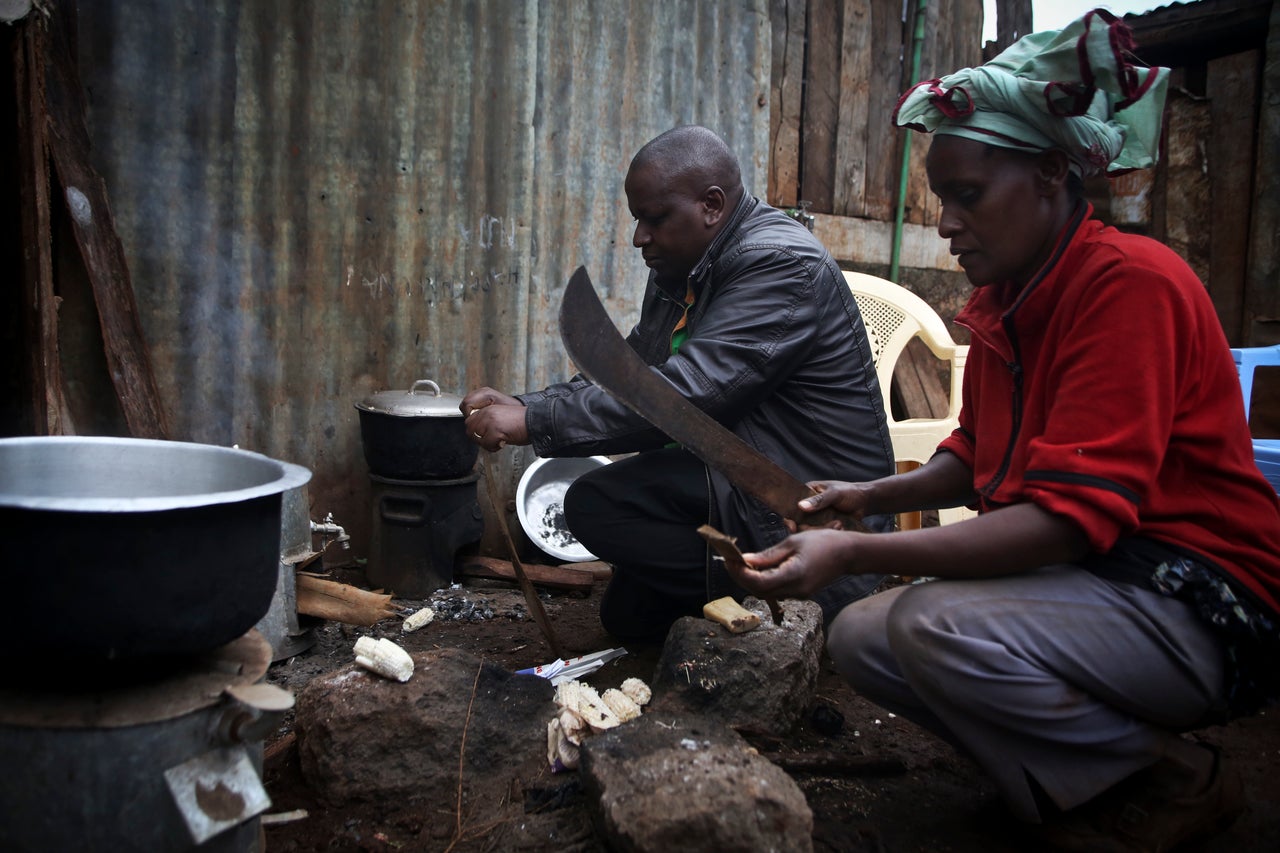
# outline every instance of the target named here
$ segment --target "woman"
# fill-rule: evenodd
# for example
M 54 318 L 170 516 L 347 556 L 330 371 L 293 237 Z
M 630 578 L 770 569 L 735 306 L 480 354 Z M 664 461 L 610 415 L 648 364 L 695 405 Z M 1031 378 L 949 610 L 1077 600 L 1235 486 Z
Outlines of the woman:
M 914 86 L 899 102 L 896 123 L 936 134 L 925 163 L 931 188 L 943 202 L 939 230 L 976 290 L 956 321 L 972 331 L 960 426 L 925 467 L 869 483 L 814 483 L 819 494 L 800 505 L 808 511 L 830 506 L 857 515 L 974 503 L 980 516 L 951 526 L 876 536 L 826 529 L 806 530 L 759 554 L 749 554 L 736 580 L 755 593 L 802 597 L 847 573 L 937 576 L 934 582 L 899 587 L 844 608 L 828 630 L 828 649 L 838 668 L 864 696 L 937 732 L 969 753 L 991 775 L 1014 814 L 1039 828 L 1042 839 L 1068 849 L 1159 850 L 1229 825 L 1244 807 L 1240 782 L 1216 752 L 1179 735 L 1228 713 L 1249 711 L 1275 692 L 1253 661 L 1275 651 L 1280 589 L 1280 504 L 1256 468 L 1233 361 L 1205 288 L 1179 256 L 1154 241 L 1102 226 L 1082 197 L 1083 177 L 1150 166 L 1157 152 L 1166 71 L 1128 64 L 1129 32 L 1114 16 L 1095 10 L 1061 31 L 1027 36 L 988 64 Z

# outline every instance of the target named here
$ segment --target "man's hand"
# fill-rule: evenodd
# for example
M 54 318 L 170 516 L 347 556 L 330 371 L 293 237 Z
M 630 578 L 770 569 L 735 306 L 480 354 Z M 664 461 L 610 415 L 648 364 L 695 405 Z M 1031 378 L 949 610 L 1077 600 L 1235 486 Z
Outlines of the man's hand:
M 855 519 L 861 520 L 868 512 L 869 504 L 868 484 L 837 481 L 810 481 L 806 486 L 818 493 L 798 503 L 803 513 L 815 513 L 827 509 Z M 807 524 L 802 516 L 797 522 L 787 518 L 784 522 L 792 534 L 800 530 L 828 528 L 842 529 L 841 524 L 835 521 L 822 524 Z
M 520 401 L 509 395 L 485 387 L 473 391 L 464 397 L 460 407 L 465 419 L 466 430 L 471 441 L 487 451 L 497 451 L 508 445 L 525 445 L 529 443 L 525 407 Z
M 724 564 L 735 582 L 756 595 L 784 598 L 807 598 L 852 570 L 854 565 L 854 552 L 859 534 L 829 529 L 814 529 L 798 533 L 761 552 L 743 554 L 744 566 Z

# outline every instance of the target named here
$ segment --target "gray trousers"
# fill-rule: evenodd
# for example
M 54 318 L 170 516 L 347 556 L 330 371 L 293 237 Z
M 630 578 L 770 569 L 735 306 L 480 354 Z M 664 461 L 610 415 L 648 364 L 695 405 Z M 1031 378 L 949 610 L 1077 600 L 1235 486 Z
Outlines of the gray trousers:
M 1031 778 L 1059 809 L 1071 809 L 1160 758 L 1170 738 L 1199 725 L 1222 701 L 1225 674 L 1223 645 L 1186 604 L 1156 592 L 1102 579 L 1076 566 L 1062 565 L 1008 577 L 967 581 L 937 580 L 893 589 L 847 606 L 828 628 L 828 650 L 838 670 L 866 698 L 937 733 L 968 754 L 992 777 L 1015 815 L 1033 823 L 1040 818 Z

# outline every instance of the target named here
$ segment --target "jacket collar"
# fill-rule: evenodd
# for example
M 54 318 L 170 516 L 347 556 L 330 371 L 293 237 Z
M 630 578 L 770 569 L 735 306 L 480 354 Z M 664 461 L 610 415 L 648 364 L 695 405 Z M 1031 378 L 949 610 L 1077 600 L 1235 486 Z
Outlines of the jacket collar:
M 1063 258 L 1069 254 L 1084 226 L 1093 216 L 1093 206 L 1081 200 L 1058 238 L 1051 256 L 1029 282 L 1020 287 L 1011 281 L 977 288 L 955 319 L 956 323 L 968 329 L 1007 359 L 1012 358 L 1012 349 L 1007 337 L 1007 323 L 1017 322 L 1019 328 L 1042 326 L 1056 301 L 1052 296 L 1059 282 Z
M 690 278 L 697 283 L 702 281 L 711 267 L 718 258 L 725 245 L 732 237 L 748 214 L 759 205 L 759 200 L 748 193 L 744 185 L 742 197 L 730 215 L 729 220 L 718 233 L 690 273 Z

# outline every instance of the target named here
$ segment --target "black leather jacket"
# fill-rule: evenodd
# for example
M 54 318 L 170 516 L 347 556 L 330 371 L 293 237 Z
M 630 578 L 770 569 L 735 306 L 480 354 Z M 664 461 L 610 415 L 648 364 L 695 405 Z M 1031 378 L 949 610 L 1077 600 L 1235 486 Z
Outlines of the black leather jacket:
M 665 291 L 650 274 L 638 322 L 627 342 L 684 396 L 802 481 L 829 479 L 862 481 L 886 476 L 894 471 L 892 448 L 870 347 L 857 306 L 833 258 L 802 224 L 746 194 L 690 275 L 697 298 L 689 317 L 689 335 L 675 356 L 670 354 L 671 333 L 682 312 L 684 294 Z M 527 407 L 526 423 L 534 450 L 542 457 L 618 454 L 662 447 L 671 440 L 606 393 L 580 376 L 519 397 Z M 709 470 L 715 508 L 708 518 L 747 550 L 757 550 L 785 538 L 786 530 L 779 515 L 734 487 L 717 471 Z

